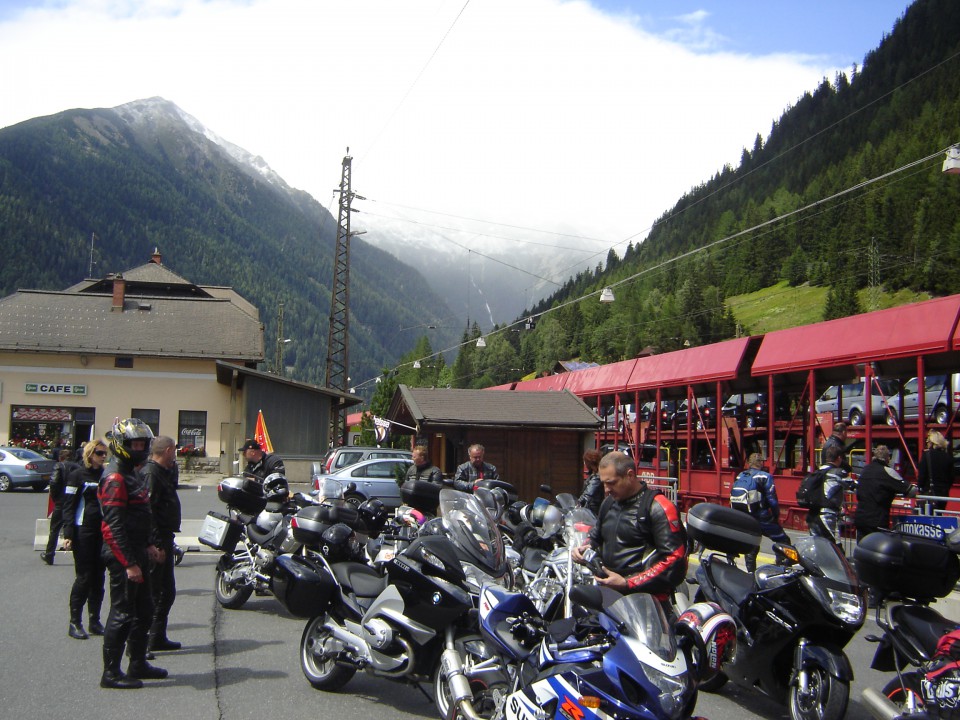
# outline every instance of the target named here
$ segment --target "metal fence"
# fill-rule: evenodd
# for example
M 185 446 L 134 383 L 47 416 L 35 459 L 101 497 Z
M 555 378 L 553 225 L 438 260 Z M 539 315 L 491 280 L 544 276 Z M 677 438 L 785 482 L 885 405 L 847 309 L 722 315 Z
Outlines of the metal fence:
M 950 502 L 956 503 L 956 498 L 926 495 L 919 495 L 913 498 L 897 498 L 891 507 L 890 516 L 891 527 L 922 536 L 940 539 L 957 527 L 960 520 L 960 512 L 953 510 L 946 510 L 943 506 Z M 856 507 L 856 496 L 854 491 L 846 491 L 840 525 L 841 544 L 846 555 L 851 558 L 856 545 L 856 529 L 854 525 L 854 515 Z M 912 527 L 919 526 L 930 528 L 929 532 L 920 532 L 918 528 L 911 532 Z

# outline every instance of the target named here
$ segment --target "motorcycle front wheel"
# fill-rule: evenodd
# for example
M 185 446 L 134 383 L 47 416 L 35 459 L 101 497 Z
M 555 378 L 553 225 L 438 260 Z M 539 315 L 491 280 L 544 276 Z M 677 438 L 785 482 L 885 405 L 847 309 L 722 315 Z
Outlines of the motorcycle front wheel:
M 849 683 L 836 678 L 820 667 L 811 667 L 807 669 L 808 679 L 808 689 L 806 693 L 801 693 L 798 682 L 791 686 L 789 692 L 789 707 L 792 720 L 839 720 L 844 716 L 849 698 Z
M 237 609 L 244 605 L 251 595 L 253 591 L 253 587 L 249 585 L 241 585 L 231 584 L 224 570 L 218 568 L 215 583 L 215 595 L 218 602 L 226 609 Z
M 494 693 L 496 689 L 506 691 L 507 678 L 491 670 L 482 677 L 472 677 L 468 678 L 473 695 L 472 702 L 474 709 L 481 718 L 491 718 L 496 708 Z M 486 656 L 482 636 L 472 634 L 457 637 L 454 642 L 465 668 L 483 662 Z M 437 663 L 433 680 L 435 704 L 442 720 L 448 720 L 452 717 L 460 717 L 459 707 L 456 715 L 451 715 L 451 695 L 449 685 L 443 671 L 441 663 Z
M 315 689 L 329 691 L 336 691 L 346 684 L 356 672 L 356 668 L 340 664 L 329 654 L 332 635 L 324 626 L 327 620 L 327 614 L 321 614 L 308 621 L 301 638 L 300 649 L 300 659 L 302 671 L 306 678 Z

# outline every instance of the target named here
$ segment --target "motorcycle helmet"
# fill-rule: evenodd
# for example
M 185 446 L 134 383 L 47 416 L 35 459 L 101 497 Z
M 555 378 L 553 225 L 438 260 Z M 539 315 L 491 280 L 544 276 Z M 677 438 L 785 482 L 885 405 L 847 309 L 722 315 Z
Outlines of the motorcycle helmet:
M 356 550 L 355 546 L 356 540 L 352 529 L 344 523 L 338 523 L 325 530 L 321 536 L 322 542 L 319 550 L 329 562 L 338 562 L 347 560 L 354 556 Z
M 138 418 L 129 418 L 124 420 L 117 419 L 108 433 L 108 442 L 112 453 L 121 463 L 133 466 L 137 466 L 145 462 L 149 455 L 151 440 L 155 437 L 149 426 Z M 137 441 L 142 441 L 142 449 L 133 449 L 132 445 Z
M 372 533 L 376 533 L 380 531 L 388 519 L 389 511 L 380 499 L 374 498 L 365 501 L 357 508 L 359 516 L 363 521 L 368 531 Z
M 289 494 L 289 488 L 287 479 L 281 473 L 272 473 L 265 478 L 263 484 L 263 492 L 268 502 L 281 502 L 286 500 Z

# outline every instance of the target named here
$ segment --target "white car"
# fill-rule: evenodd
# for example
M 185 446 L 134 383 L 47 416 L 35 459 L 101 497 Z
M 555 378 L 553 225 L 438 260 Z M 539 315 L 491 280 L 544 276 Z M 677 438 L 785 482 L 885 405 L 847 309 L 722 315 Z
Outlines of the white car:
M 401 501 L 399 489 L 408 468 L 414 463 L 408 458 L 382 458 L 369 460 L 353 464 L 333 473 L 315 474 L 312 479 L 313 490 L 319 490 L 324 480 L 331 479 L 339 481 L 344 489 L 344 499 L 356 506 L 368 499 L 378 498 L 388 507 L 393 508 L 400 507 Z

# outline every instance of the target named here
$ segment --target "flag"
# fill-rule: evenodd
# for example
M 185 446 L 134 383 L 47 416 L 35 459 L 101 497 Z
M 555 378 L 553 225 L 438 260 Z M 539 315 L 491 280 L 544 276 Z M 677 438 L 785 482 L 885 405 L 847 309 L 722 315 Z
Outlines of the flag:
M 262 410 L 258 410 L 258 414 L 255 429 L 254 438 L 260 445 L 263 451 L 267 453 L 273 453 L 273 447 L 265 423 Z
M 389 420 L 375 416 L 373 416 L 374 428 L 375 435 L 378 446 L 386 442 L 388 438 L 391 424 Z

